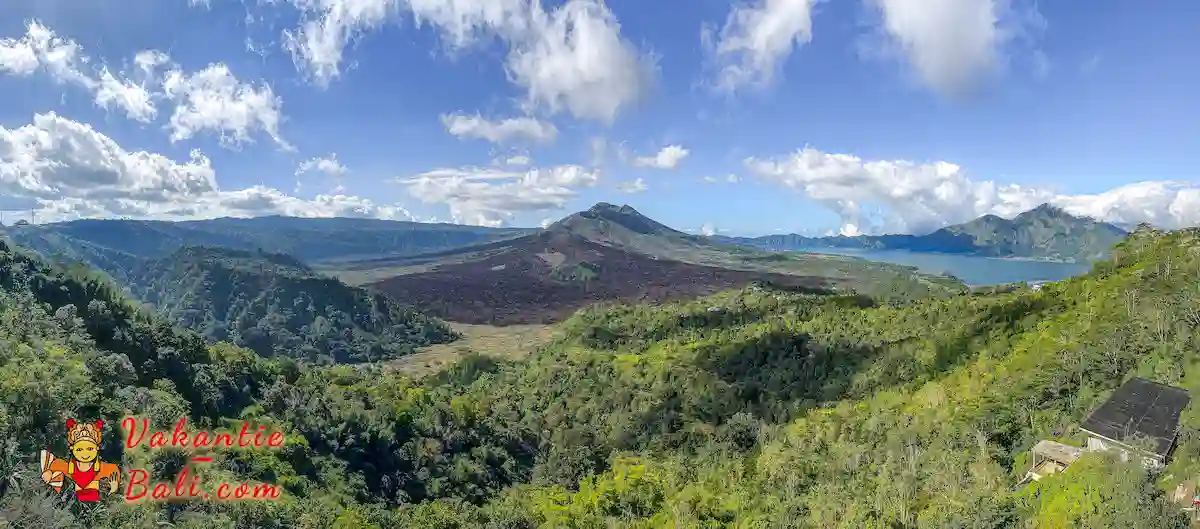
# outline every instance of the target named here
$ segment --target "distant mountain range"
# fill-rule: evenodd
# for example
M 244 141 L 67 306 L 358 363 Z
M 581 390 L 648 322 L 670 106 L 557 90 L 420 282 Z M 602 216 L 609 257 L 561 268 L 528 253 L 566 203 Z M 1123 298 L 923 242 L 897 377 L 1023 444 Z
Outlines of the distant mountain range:
M 102 219 L 91 219 L 39 225 L 10 226 L 0 231 L 15 243 L 58 261 L 78 261 L 106 271 L 122 280 L 123 271 L 132 269 L 140 260 L 161 258 L 188 246 L 206 246 L 286 254 L 308 263 L 332 260 L 411 255 L 518 236 L 537 231 L 533 229 L 499 229 L 460 225 L 346 218 L 305 218 L 270 216 L 254 218 L 225 218 L 180 222 Z
M 118 220 L 90 220 L 6 228 L 5 235 L 14 242 L 59 262 L 80 262 L 105 272 L 172 321 L 196 329 L 213 340 L 230 340 L 266 355 L 285 355 L 319 361 L 367 361 L 399 355 L 423 344 L 454 339 L 441 322 L 424 314 L 467 323 L 545 323 L 561 320 L 585 305 L 599 301 L 665 300 L 692 297 L 763 281 L 786 287 L 822 291 L 837 289 L 884 297 L 917 297 L 962 292 L 964 285 L 955 278 L 919 273 L 915 268 L 839 256 L 771 253 L 681 232 L 642 215 L 632 207 L 604 203 L 568 216 L 542 230 L 507 229 L 355 219 L 311 219 L 280 217 L 173 222 Z
M 791 251 L 827 248 L 843 248 L 881 250 L 899 250 L 1078 262 L 1087 262 L 1102 258 L 1126 235 L 1126 231 L 1112 224 L 1074 216 L 1052 205 L 1043 205 L 1009 219 L 987 215 L 966 223 L 948 226 L 926 235 L 835 236 L 809 237 L 793 234 L 749 238 L 719 237 L 724 242 L 773 251 Z

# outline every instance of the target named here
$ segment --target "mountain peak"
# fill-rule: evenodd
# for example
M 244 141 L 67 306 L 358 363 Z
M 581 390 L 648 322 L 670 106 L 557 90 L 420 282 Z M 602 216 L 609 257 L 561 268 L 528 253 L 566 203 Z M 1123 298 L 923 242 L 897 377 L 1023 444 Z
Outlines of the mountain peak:
M 1043 203 L 1035 208 L 1021 214 L 1020 216 L 1038 216 L 1061 217 L 1077 218 L 1061 208 L 1048 203 Z
M 644 216 L 634 208 L 626 204 L 623 204 L 619 206 L 608 202 L 598 202 L 586 211 L 588 212 L 602 215 L 607 214 L 613 214 L 634 215 L 644 217 Z
M 616 205 L 601 201 L 585 211 L 578 212 L 556 222 L 547 229 L 571 232 L 593 240 L 606 240 L 611 237 L 613 228 L 645 235 L 684 235 L 684 234 L 647 217 L 629 205 Z

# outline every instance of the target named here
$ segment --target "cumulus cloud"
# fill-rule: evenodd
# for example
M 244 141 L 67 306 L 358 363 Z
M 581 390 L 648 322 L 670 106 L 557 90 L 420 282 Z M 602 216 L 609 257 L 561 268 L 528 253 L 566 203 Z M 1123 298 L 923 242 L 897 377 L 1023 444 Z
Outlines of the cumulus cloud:
M 468 138 L 483 139 L 496 144 L 502 144 L 521 139 L 542 143 L 551 142 L 557 137 L 558 131 L 553 124 L 528 117 L 511 118 L 495 121 L 486 119 L 479 115 L 450 114 L 441 116 L 442 121 L 449 133 L 461 139 Z
M 32 123 L 15 129 L 0 127 L 0 196 L 21 203 L 21 210 L 34 210 L 38 220 L 46 221 L 88 217 L 117 217 L 181 219 L 277 214 L 310 217 L 349 216 L 397 219 L 412 219 L 401 205 L 377 204 L 365 198 L 335 194 L 304 200 L 271 188 L 260 186 L 237 190 L 223 190 L 218 186 L 214 169 L 209 159 L 195 150 L 186 162 L 178 162 L 162 155 L 143 151 L 128 151 L 90 126 L 50 113 L 34 115 Z
M 642 178 L 638 178 L 632 181 L 623 182 L 617 185 L 618 190 L 625 193 L 638 193 L 646 191 L 648 187 Z
M 73 83 L 90 89 L 95 82 L 81 70 L 88 60 L 82 53 L 79 45 L 72 40 L 60 37 L 51 29 L 34 20 L 27 24 L 25 35 L 18 39 L 8 38 L 0 39 L 0 71 L 16 75 L 27 76 L 43 70 L 49 74 L 58 82 Z
M 407 13 L 419 25 L 432 25 L 452 49 L 464 49 L 482 38 L 495 37 L 506 43 L 509 51 L 505 64 L 509 80 L 524 90 L 526 106 L 554 113 L 567 112 L 578 118 L 611 122 L 619 110 L 636 102 L 653 80 L 656 62 L 620 36 L 620 25 L 601 0 L 572 0 L 547 11 L 538 0 L 290 0 L 303 14 L 299 27 L 284 31 L 284 42 L 298 68 L 323 87 L 341 75 L 345 48 L 367 33 Z
M 943 161 L 923 163 L 901 160 L 864 160 L 849 154 L 829 154 L 807 147 L 790 155 L 771 159 L 747 158 L 745 163 L 749 170 L 765 179 L 794 189 L 829 208 L 841 217 L 843 235 L 888 232 L 926 233 L 949 224 L 964 222 L 989 213 L 1009 218 L 1044 203 L 1056 205 L 1073 214 L 1126 224 L 1148 221 L 1167 228 L 1200 224 L 1200 184 L 1173 182 L 1144 182 L 1125 186 L 1097 195 L 1065 195 L 1045 187 L 1031 187 L 972 179 L 962 167 Z
M 226 65 L 217 63 L 190 74 L 174 68 L 167 73 L 162 84 L 165 94 L 177 103 L 169 121 L 172 142 L 188 139 L 205 131 L 218 134 L 223 145 L 234 147 L 253 142 L 252 134 L 259 131 L 266 133 L 284 150 L 293 149 L 280 135 L 278 128 L 282 120 L 282 99 L 275 95 L 270 85 L 264 83 L 258 86 L 242 82 L 235 77 Z
M 186 73 L 162 51 L 148 50 L 137 53 L 133 60 L 135 71 L 131 74 L 115 72 L 103 64 L 96 69 L 87 67 L 92 61 L 73 40 L 59 36 L 35 20 L 28 24 L 24 37 L 0 39 L 0 72 L 25 77 L 44 70 L 57 82 L 77 86 L 91 93 L 97 106 L 106 110 L 119 110 L 132 120 L 150 124 L 159 116 L 158 105 L 164 99 L 176 105 L 168 123 L 171 141 L 181 141 L 206 132 L 218 134 L 223 145 L 233 148 L 253 141 L 252 134 L 265 132 L 282 148 L 289 151 L 292 147 L 280 136 L 278 128 L 283 119 L 281 109 L 282 101 L 266 83 L 257 86 L 238 80 L 224 63 L 215 63 L 198 72 Z
M 677 167 L 681 161 L 690 154 L 689 150 L 679 145 L 668 145 L 652 156 L 644 156 L 638 157 L 633 160 L 633 164 L 638 167 L 648 167 L 658 169 L 673 169 Z
M 699 230 L 702 235 L 707 236 L 711 236 L 715 235 L 718 231 L 716 227 L 711 223 L 704 223 Z
M 55 82 L 73 85 L 94 93 L 96 105 L 107 110 L 117 107 L 130 118 L 143 122 L 151 122 L 157 113 L 150 92 L 142 85 L 127 79 L 119 78 L 109 71 L 107 67 L 102 67 L 98 75 L 94 76 L 84 70 L 90 60 L 75 41 L 59 36 L 51 29 L 34 20 L 27 24 L 25 35 L 18 39 L 12 38 L 0 39 L 0 72 L 25 77 L 41 72 L 48 74 Z
M 398 180 L 412 196 L 428 204 L 443 204 L 448 206 L 454 222 L 484 226 L 502 226 L 518 212 L 536 212 L 562 208 L 566 202 L 576 197 L 580 188 L 594 187 L 599 178 L 599 173 L 574 164 L 544 168 L 534 168 L 523 172 L 490 168 L 467 167 L 438 169 Z
M 1012 8 L 1012 0 L 869 0 L 880 15 L 880 30 L 887 44 L 884 51 L 905 61 L 923 83 L 944 94 L 957 95 L 969 90 L 981 79 L 996 72 L 1002 62 L 1005 46 L 1032 26 L 1044 23 L 1035 10 L 1023 11 Z
M 707 27 L 702 34 L 702 39 L 711 49 L 713 59 L 718 69 L 716 86 L 723 91 L 732 92 L 744 86 L 761 88 L 771 84 L 785 59 L 796 49 L 811 41 L 813 34 L 812 11 L 818 0 L 757 0 L 734 5 L 718 35 Z

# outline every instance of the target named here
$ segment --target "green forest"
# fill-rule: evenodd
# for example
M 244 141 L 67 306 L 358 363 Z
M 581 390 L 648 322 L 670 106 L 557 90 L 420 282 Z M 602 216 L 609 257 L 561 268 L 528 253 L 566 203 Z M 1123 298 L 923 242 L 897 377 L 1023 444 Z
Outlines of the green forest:
M 209 339 L 230 342 L 267 357 L 284 356 L 323 364 L 363 362 L 384 360 L 412 353 L 415 347 L 451 341 L 458 336 L 443 322 L 399 304 L 385 296 L 343 284 L 335 279 L 322 276 L 288 255 L 210 247 L 186 247 L 165 258 L 147 261 L 134 268 L 128 279 L 137 299 L 151 303 L 164 318 L 185 328 L 196 330 Z
M 368 366 L 323 366 L 295 360 L 311 354 L 263 355 L 180 328 L 125 297 L 107 279 L 79 267 L 62 271 L 10 246 L 0 245 L 0 516 L 14 527 L 630 528 L 1184 528 L 1189 521 L 1169 496 L 1176 485 L 1200 473 L 1200 414 L 1186 410 L 1174 459 L 1160 475 L 1100 454 L 1089 454 L 1062 473 L 1028 486 L 1015 486 L 1029 467 L 1028 450 L 1041 438 L 1081 445 L 1078 423 L 1126 379 L 1137 375 L 1198 392 L 1200 379 L 1200 228 L 1167 233 L 1144 227 L 1132 233 L 1087 275 L 1037 288 L 1011 288 L 926 300 L 879 300 L 857 294 L 813 295 L 757 286 L 673 305 L 594 305 L 561 324 L 560 337 L 517 362 L 470 355 L 442 373 L 416 380 Z M 64 418 L 103 419 L 114 426 L 128 413 L 149 417 L 164 430 L 184 415 L 199 428 L 228 428 L 247 419 L 288 433 L 283 450 L 218 452 L 214 462 L 190 470 L 212 481 L 243 479 L 276 483 L 284 491 L 280 501 L 124 504 L 115 494 L 94 507 L 52 493 L 35 473 L 38 449 L 65 452 Z M 169 450 L 124 449 L 117 430 L 108 428 L 101 459 L 152 470 L 156 480 L 170 479 L 188 463 L 187 455 Z

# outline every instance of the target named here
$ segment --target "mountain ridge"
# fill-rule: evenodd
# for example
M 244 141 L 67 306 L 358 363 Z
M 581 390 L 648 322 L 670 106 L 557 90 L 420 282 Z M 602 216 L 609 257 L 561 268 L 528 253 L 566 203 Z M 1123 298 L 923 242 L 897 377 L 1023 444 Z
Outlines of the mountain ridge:
M 419 346 L 450 342 L 459 336 L 445 324 L 380 294 L 347 285 L 336 279 L 322 276 L 294 257 L 284 254 L 213 247 L 185 247 L 165 257 L 144 261 L 128 274 L 127 284 L 134 297 L 153 306 L 162 317 L 181 327 L 193 329 L 210 340 L 230 342 L 250 349 L 264 357 L 287 357 L 322 363 L 341 363 L 386 360 L 410 354 Z
M 731 243 L 775 251 L 791 251 L 822 248 L 851 248 L 875 250 L 901 250 L 972 255 L 987 257 L 1018 258 L 1073 262 L 1088 262 L 1103 258 L 1128 232 L 1112 224 L 1073 215 L 1052 204 L 1043 204 L 1008 219 L 990 214 L 963 223 L 947 226 L 924 235 L 894 234 L 877 235 L 809 237 L 793 234 L 752 237 L 721 237 L 717 239 Z

